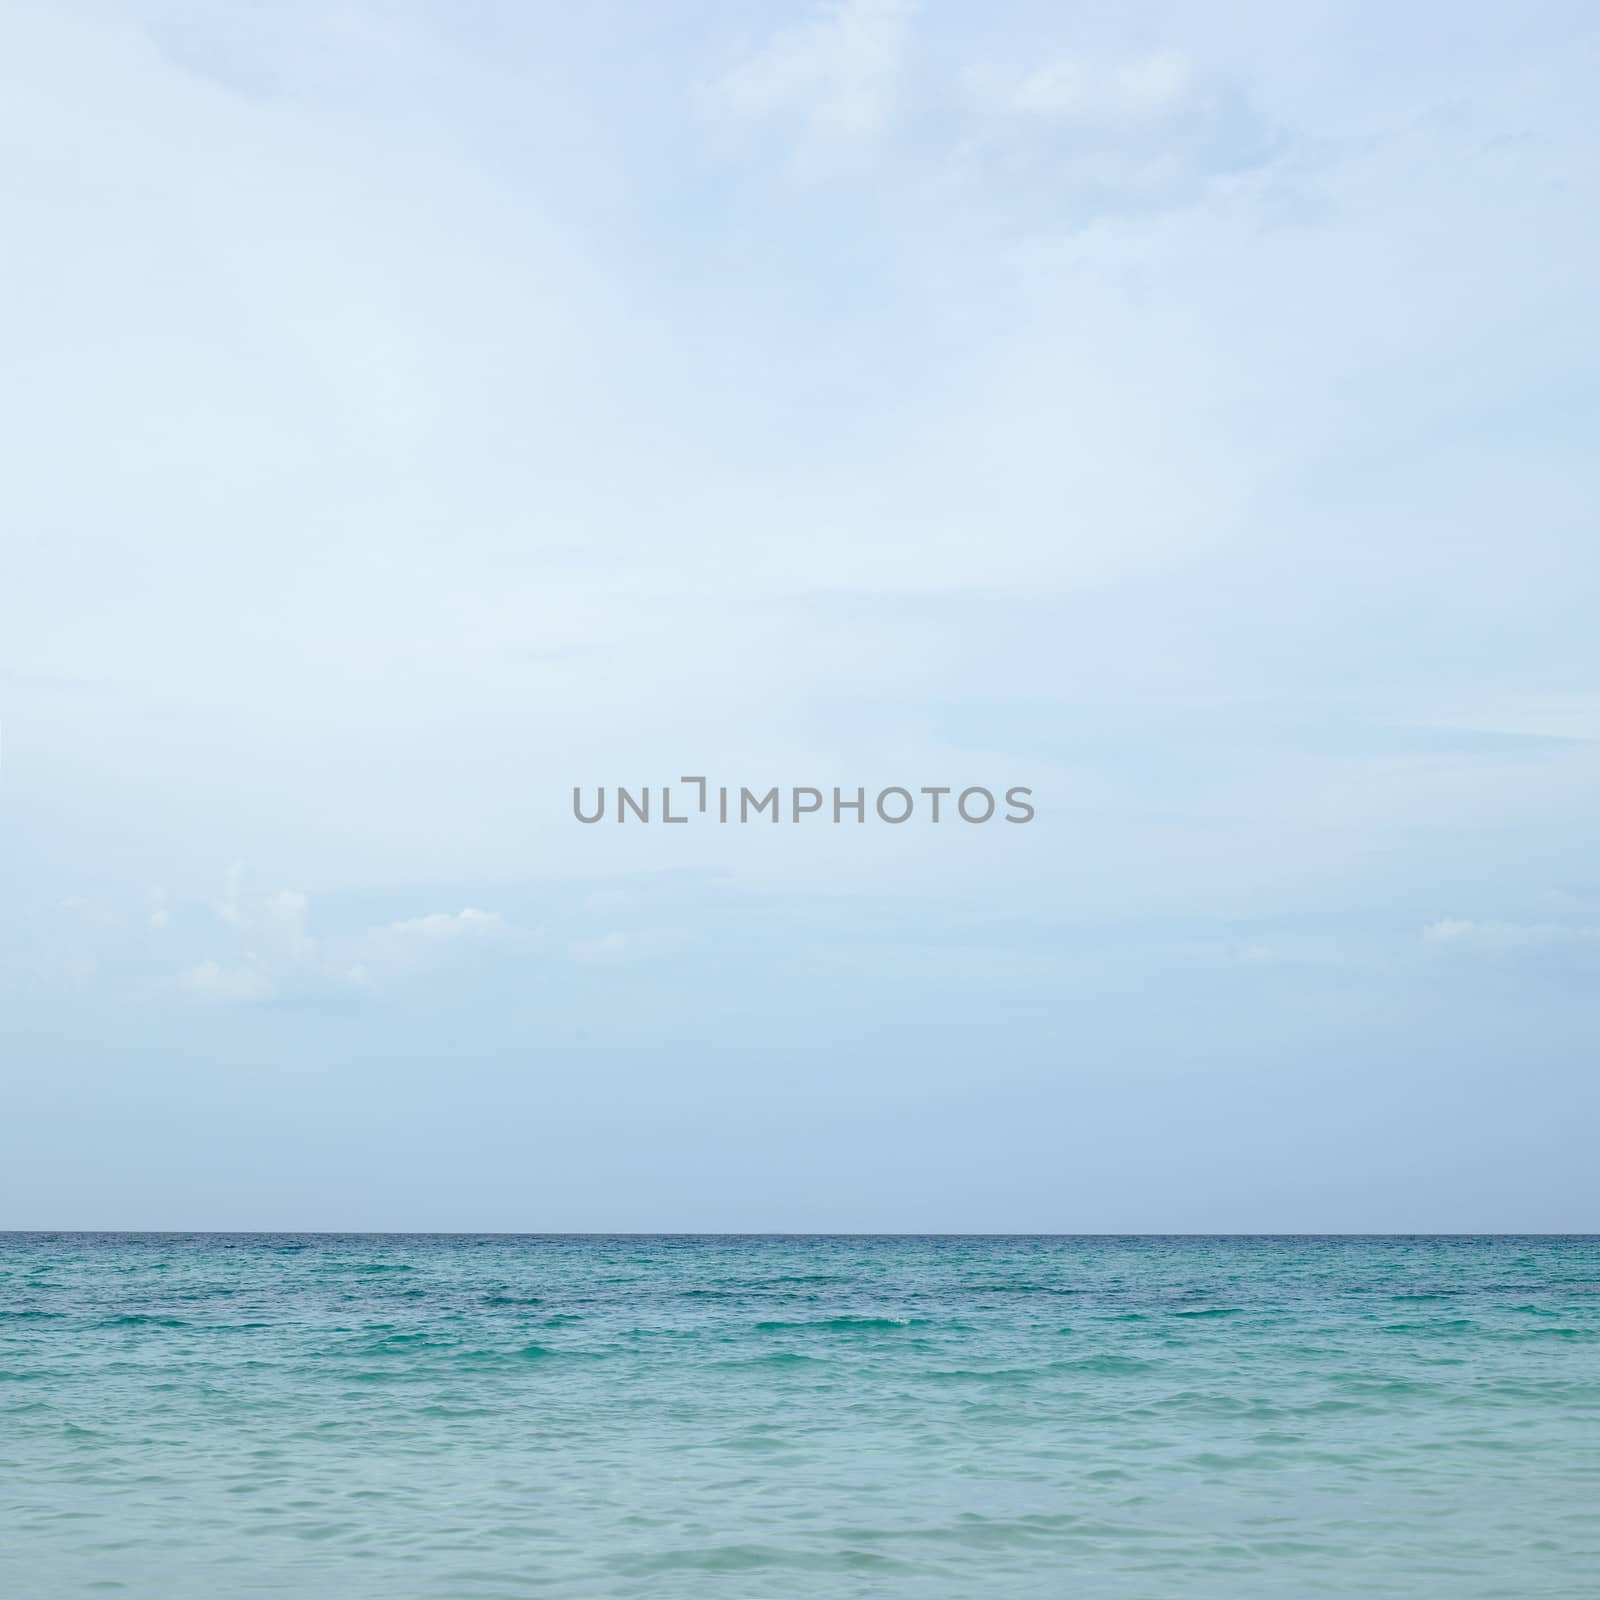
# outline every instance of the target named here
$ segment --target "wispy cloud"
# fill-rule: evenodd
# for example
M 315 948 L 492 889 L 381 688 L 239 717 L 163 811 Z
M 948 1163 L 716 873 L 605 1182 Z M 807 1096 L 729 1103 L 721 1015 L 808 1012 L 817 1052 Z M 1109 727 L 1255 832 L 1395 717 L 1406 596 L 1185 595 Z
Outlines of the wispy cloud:
M 1552 923 L 1527 923 L 1490 920 L 1442 919 L 1428 926 L 1424 936 L 1428 943 L 1445 948 L 1496 956 L 1512 956 L 1545 952 L 1586 952 L 1600 955 L 1600 927 Z
M 775 122 L 792 130 L 794 166 L 811 173 L 855 161 L 871 151 L 888 129 L 895 110 L 905 50 L 915 7 L 912 0 L 833 0 L 808 20 L 778 33 L 715 80 L 706 98 L 709 108 L 728 123 L 744 126 Z
M 453 913 L 443 911 L 391 923 L 385 931 L 400 938 L 434 942 L 499 936 L 507 932 L 507 924 L 498 914 L 469 907 Z
M 254 1003 L 268 998 L 273 992 L 273 982 L 267 971 L 255 961 L 226 964 L 207 959 L 187 969 L 180 975 L 179 984 L 185 991 L 204 1000 L 231 1003 Z
M 1037 66 L 1009 70 L 983 62 L 968 68 L 965 82 L 972 101 L 981 110 L 1059 123 L 1118 128 L 1145 125 L 1180 112 L 1197 91 L 1196 73 L 1188 59 L 1176 50 L 1160 50 L 1130 57 L 1059 56 Z
M 236 861 L 228 870 L 221 894 L 212 899 L 213 935 L 230 939 L 234 950 L 226 955 L 212 955 L 182 970 L 178 980 L 180 989 L 201 999 L 253 1004 L 282 996 L 293 997 L 362 987 L 367 977 L 361 964 L 344 952 L 330 948 L 313 932 L 311 897 L 302 890 L 285 888 L 264 892 L 254 889 L 246 863 Z M 173 921 L 164 892 L 149 923 L 152 932 L 167 936 Z

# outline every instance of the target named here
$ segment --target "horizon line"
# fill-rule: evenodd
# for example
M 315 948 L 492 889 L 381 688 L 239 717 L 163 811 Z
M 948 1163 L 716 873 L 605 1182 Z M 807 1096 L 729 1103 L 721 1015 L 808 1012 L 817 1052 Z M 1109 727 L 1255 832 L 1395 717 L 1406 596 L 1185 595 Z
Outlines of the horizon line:
M 1068 1231 L 944 1230 L 922 1231 L 864 1230 L 551 1230 L 358 1228 L 136 1228 L 36 1227 L 32 1228 L 0 1228 L 0 1239 L 40 1236 L 90 1236 L 136 1238 L 185 1237 L 419 1238 L 576 1240 L 581 1239 L 885 1239 L 908 1240 L 964 1239 L 1107 1240 L 1156 1239 L 1262 1239 L 1285 1240 L 1330 1239 L 1600 1239 L 1600 1230 L 1453 1230 L 1449 1231 L 1377 1230 Z

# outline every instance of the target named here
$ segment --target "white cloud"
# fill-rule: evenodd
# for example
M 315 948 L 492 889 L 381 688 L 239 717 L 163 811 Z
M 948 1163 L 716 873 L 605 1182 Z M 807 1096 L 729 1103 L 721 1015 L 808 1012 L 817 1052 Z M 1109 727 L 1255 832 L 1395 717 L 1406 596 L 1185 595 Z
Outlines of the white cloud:
M 569 947 L 571 954 L 580 961 L 605 961 L 619 959 L 629 950 L 629 938 L 623 931 L 613 930 L 601 936 L 572 941 Z
M 212 902 L 212 910 L 219 921 L 253 943 L 262 945 L 277 955 L 296 961 L 308 960 L 316 954 L 316 942 L 309 930 L 310 900 L 304 892 L 286 888 L 259 894 L 250 888 L 248 867 L 240 860 L 229 867 L 221 895 Z M 169 918 L 164 895 L 154 902 L 155 912 L 150 920 L 152 928 L 166 927 Z
M 219 919 L 232 926 L 243 926 L 246 916 L 241 903 L 241 895 L 247 871 L 244 863 L 236 861 L 230 865 L 225 878 L 222 895 L 213 902 L 213 910 Z
M 1600 928 L 1550 923 L 1522 923 L 1488 920 L 1440 919 L 1425 929 L 1424 937 L 1431 944 L 1495 955 L 1518 954 L 1550 950 L 1579 950 L 1600 949 Z
M 278 921 L 293 926 L 298 926 L 304 922 L 309 906 L 308 898 L 303 892 L 291 890 L 281 890 L 268 897 L 266 904 L 268 914 Z
M 638 964 L 682 948 L 689 932 L 681 926 L 641 926 L 628 929 L 613 928 L 601 933 L 570 939 L 566 949 L 573 960 L 586 964 Z
M 414 973 L 422 968 L 444 971 L 462 967 L 470 949 L 508 938 L 515 930 L 500 914 L 473 907 L 421 915 L 347 934 L 319 937 L 310 931 L 311 898 L 300 890 L 282 889 L 266 895 L 251 894 L 242 864 L 230 870 L 222 897 L 212 903 L 219 921 L 236 936 L 236 955 L 204 960 L 181 973 L 180 986 L 190 994 L 207 999 L 243 1002 L 279 998 L 290 1000 L 373 992 L 387 974 Z
M 311 899 L 302 891 L 284 888 L 266 894 L 251 891 L 248 869 L 243 862 L 234 862 L 227 871 L 221 895 L 212 901 L 213 914 L 236 941 L 238 960 L 207 959 L 180 974 L 180 986 L 189 993 L 209 999 L 242 1002 L 259 1001 L 280 993 L 343 987 L 364 981 L 360 973 L 324 959 L 320 943 L 310 930 Z M 154 891 L 149 926 L 154 931 L 165 931 L 172 922 L 164 891 Z
M 1169 115 L 1183 106 L 1195 86 L 1195 73 L 1189 61 L 1178 52 L 1164 50 L 1118 60 L 1066 54 L 1030 70 L 1008 71 L 984 63 L 968 70 L 966 83 L 974 103 L 984 110 L 1055 122 L 1099 126 L 1134 126 Z
M 188 992 L 209 1000 L 232 1003 L 251 1003 L 267 998 L 273 991 L 273 983 L 260 965 L 251 960 L 227 966 L 214 960 L 206 960 L 181 973 L 179 984 Z
M 812 21 L 781 32 L 717 81 L 710 96 L 712 107 L 730 122 L 749 124 L 789 117 L 800 125 L 795 160 L 802 169 L 826 166 L 871 147 L 886 131 L 893 114 L 914 4 L 909 0 L 837 0 Z
M 121 925 L 122 917 L 115 909 L 98 901 L 79 896 L 66 898 L 61 904 L 61 909 L 88 927 L 101 930 L 116 928 Z
M 1037 65 L 973 64 L 963 77 L 970 112 L 959 167 L 987 194 L 1005 196 L 1009 205 L 1072 219 L 1080 226 L 1095 218 L 1149 215 L 1194 206 L 1216 180 L 1267 170 L 1294 148 L 1294 139 L 1255 109 L 1253 86 L 1170 48 L 1138 53 L 1085 52 L 1060 55 Z
M 302 891 L 281 890 L 266 898 L 263 909 L 270 930 L 292 960 L 307 960 L 316 954 L 316 942 L 308 931 L 309 899 Z
M 507 924 L 499 914 L 468 907 L 456 913 L 439 912 L 391 923 L 386 931 L 404 938 L 428 941 L 454 941 L 459 939 L 499 935 L 507 932 Z
M 410 979 L 426 973 L 432 977 L 461 979 L 472 972 L 490 969 L 506 958 L 516 959 L 526 952 L 531 935 L 496 912 L 468 906 L 456 912 L 434 912 L 373 927 L 342 942 L 338 947 L 341 961 L 352 963 L 347 981 L 359 987 L 380 991 L 387 979 L 403 976 Z

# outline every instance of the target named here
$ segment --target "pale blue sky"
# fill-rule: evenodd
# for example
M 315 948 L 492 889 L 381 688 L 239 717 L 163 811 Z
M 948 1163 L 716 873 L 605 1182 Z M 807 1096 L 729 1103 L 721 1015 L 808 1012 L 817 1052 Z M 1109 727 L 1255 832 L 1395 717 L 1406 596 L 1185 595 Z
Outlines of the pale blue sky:
M 1588 5 L 646 5 L 63 3 L 5 6 L 0 428 L 0 1226 L 1188 1230 L 1595 1228 L 1600 1001 L 1600 645 L 1596 645 L 1600 18 Z M 572 784 L 666 782 L 687 771 L 738 784 L 1029 783 L 1040 809 L 1029 828 L 579 828 L 568 812 Z

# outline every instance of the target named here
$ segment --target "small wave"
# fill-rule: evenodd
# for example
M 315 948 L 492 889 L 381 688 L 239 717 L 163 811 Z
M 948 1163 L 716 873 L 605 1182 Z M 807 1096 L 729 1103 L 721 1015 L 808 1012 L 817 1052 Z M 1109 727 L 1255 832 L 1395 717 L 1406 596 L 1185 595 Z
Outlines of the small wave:
M 761 1321 L 752 1325 L 757 1332 L 787 1332 L 800 1331 L 833 1332 L 900 1330 L 910 1327 L 929 1325 L 926 1319 L 897 1319 L 885 1317 L 844 1315 L 825 1319 L 805 1319 L 794 1321 L 777 1320 Z
M 1437 1384 L 1413 1379 L 1384 1377 L 1360 1374 L 1336 1375 L 1331 1381 L 1334 1387 L 1347 1393 L 1396 1398 L 1437 1393 Z
M 856 1548 L 833 1551 L 809 1551 L 750 1544 L 727 1544 L 620 1557 L 612 1560 L 613 1569 L 643 1576 L 681 1572 L 712 1574 L 779 1569 L 859 1573 L 879 1576 L 920 1571 L 915 1564 L 879 1552 Z
M 1110 1376 L 1133 1375 L 1157 1370 L 1159 1364 L 1139 1358 L 1111 1353 L 1102 1353 L 1075 1360 L 1051 1362 L 1051 1370 Z
M 781 1275 L 760 1279 L 760 1287 L 780 1285 L 818 1285 L 852 1281 L 847 1275 L 832 1273 L 821 1273 L 817 1274 L 797 1274 Z
M 826 1358 L 793 1351 L 780 1351 L 763 1355 L 726 1359 L 715 1364 L 724 1369 L 740 1369 L 810 1365 L 828 1365 Z
M 317 1269 L 315 1275 L 319 1277 L 365 1277 L 396 1274 L 411 1274 L 417 1269 L 408 1263 L 368 1262 L 364 1263 L 329 1263 Z
M 458 1341 L 447 1337 L 442 1338 L 426 1333 L 390 1333 L 358 1346 L 352 1353 L 359 1356 L 406 1355 L 433 1350 L 447 1350 L 454 1347 Z
M 1511 1343 L 1521 1343 L 1545 1340 L 1553 1340 L 1582 1342 L 1600 1339 L 1600 1328 L 1582 1328 L 1567 1326 L 1541 1326 L 1497 1333 L 1493 1336 L 1498 1342 Z

